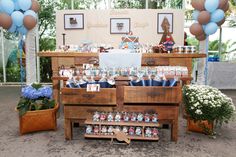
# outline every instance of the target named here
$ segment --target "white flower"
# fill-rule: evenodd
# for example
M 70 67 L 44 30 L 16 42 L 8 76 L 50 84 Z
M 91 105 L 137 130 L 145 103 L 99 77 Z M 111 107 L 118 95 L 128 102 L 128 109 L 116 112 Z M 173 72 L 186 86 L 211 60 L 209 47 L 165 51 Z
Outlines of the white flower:
M 203 112 L 199 109 L 198 109 L 194 112 L 197 114 L 201 115 L 202 113 Z

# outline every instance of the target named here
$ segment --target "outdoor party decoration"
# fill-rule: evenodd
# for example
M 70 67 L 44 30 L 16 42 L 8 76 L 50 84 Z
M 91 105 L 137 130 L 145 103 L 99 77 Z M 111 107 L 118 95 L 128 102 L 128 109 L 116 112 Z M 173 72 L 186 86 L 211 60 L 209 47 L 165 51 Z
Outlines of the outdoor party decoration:
M 36 26 L 37 22 L 37 13 L 39 12 L 40 8 L 38 1 L 34 0 L 0 0 L 0 27 L 2 27 L 8 31 L 12 33 L 20 33 L 18 34 L 26 35 L 28 31 L 32 29 Z
M 228 0 L 192 0 L 191 4 L 195 10 L 193 12 L 192 16 L 194 20 L 196 20 L 197 21 L 190 26 L 190 30 L 191 34 L 195 35 L 196 39 L 200 41 L 205 40 L 207 36 L 214 34 L 217 30 L 225 21 L 225 12 L 228 11 L 229 7 L 229 3 Z

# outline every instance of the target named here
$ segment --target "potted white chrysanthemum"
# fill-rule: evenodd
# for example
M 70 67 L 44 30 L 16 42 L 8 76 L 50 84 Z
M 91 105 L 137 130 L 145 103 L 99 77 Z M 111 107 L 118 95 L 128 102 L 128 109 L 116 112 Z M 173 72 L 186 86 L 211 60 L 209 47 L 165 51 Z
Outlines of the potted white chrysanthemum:
M 222 123 L 226 122 L 226 123 L 232 118 L 235 113 L 235 107 L 232 101 L 232 99 L 227 96 L 217 89 L 209 86 L 201 85 L 187 85 L 183 87 L 183 100 L 185 104 L 185 108 L 188 115 L 188 121 L 187 126 L 189 131 L 193 131 L 206 133 L 208 134 L 212 133 L 213 129 L 213 124 L 217 124 L 222 125 Z

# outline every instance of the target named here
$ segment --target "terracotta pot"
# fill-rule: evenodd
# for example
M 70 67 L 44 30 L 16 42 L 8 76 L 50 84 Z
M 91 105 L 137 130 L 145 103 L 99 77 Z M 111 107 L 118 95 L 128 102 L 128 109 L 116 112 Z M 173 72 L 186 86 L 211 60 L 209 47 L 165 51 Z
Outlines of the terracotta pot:
M 26 114 L 20 117 L 19 118 L 19 122 L 20 134 L 23 135 L 23 134 L 32 132 L 50 130 L 56 130 L 57 128 L 57 123 L 56 114 L 59 107 L 58 103 L 53 109 L 42 110 L 34 111 L 27 111 Z
M 208 121 L 209 120 L 201 120 L 201 121 L 199 120 L 195 121 L 189 118 L 187 120 L 187 130 L 189 131 L 196 132 L 200 133 L 209 134 L 213 132 L 213 123 Z

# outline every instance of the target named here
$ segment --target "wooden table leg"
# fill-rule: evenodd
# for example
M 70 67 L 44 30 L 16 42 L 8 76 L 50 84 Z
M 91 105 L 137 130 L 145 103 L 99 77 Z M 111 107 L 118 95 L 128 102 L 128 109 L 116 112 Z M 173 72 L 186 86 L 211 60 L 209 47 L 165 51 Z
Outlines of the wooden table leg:
M 66 140 L 72 140 L 72 123 L 70 119 L 65 119 L 64 129 L 65 137 Z
M 177 120 L 173 120 L 172 122 L 171 133 L 171 140 L 177 142 L 178 138 L 178 118 Z

